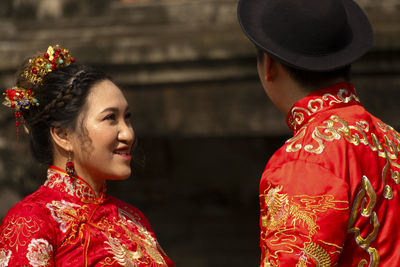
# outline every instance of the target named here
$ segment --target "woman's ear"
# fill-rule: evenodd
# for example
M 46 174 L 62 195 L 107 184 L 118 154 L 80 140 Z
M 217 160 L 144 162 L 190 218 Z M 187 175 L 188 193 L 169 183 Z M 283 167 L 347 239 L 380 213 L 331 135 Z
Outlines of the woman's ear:
M 67 151 L 72 151 L 71 136 L 70 131 L 66 130 L 68 129 L 63 129 L 55 127 L 50 127 L 50 134 L 53 140 L 53 142 L 64 150 Z

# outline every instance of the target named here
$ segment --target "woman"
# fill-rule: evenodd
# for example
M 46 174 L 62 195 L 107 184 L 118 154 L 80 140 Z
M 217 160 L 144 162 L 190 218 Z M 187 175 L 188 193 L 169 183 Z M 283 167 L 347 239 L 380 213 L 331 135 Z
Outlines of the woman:
M 50 46 L 47 52 L 30 59 L 18 77 L 16 86 L 5 93 L 6 105 L 15 109 L 16 125 L 19 129 L 23 123 L 29 133 L 33 155 L 39 162 L 48 165 L 47 180 L 38 190 L 21 201 L 8 212 L 0 227 L 0 267 L 5 266 L 174 266 L 158 244 L 146 218 L 139 210 L 105 193 L 107 179 L 116 180 L 127 179 L 130 175 L 131 150 L 135 139 L 134 132 L 130 122 L 130 113 L 128 104 L 122 92 L 105 74 L 86 66 L 75 64 L 67 49 Z

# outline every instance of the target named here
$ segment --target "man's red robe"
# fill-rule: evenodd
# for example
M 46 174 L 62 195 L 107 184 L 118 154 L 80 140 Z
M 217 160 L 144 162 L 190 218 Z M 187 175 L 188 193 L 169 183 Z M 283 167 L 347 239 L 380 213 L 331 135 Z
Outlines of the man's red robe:
M 352 84 L 341 83 L 312 93 L 295 104 L 288 113 L 287 122 L 294 134 L 270 159 L 261 178 L 260 187 L 260 216 L 262 257 L 261 266 L 400 266 L 400 238 L 397 230 L 400 224 L 400 200 L 398 183 L 400 182 L 400 162 L 399 158 L 400 136 L 395 130 L 367 112 L 360 103 Z

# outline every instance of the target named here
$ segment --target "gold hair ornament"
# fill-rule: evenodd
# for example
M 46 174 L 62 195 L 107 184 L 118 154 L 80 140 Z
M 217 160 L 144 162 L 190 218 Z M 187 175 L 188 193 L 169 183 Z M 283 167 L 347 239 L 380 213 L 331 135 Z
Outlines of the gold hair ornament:
M 23 72 L 23 74 L 27 80 L 34 84 L 42 83 L 43 78 L 46 74 L 55 70 L 69 65 L 75 62 L 75 58 L 74 58 L 69 54 L 69 50 L 64 48 L 64 49 L 57 45 L 55 46 L 49 46 L 47 50 L 44 54 L 40 54 L 37 56 L 29 60 L 29 68 Z
M 46 52 L 35 57 L 29 60 L 29 66 L 22 74 L 26 79 L 34 85 L 42 83 L 44 76 L 50 72 L 69 65 L 75 62 L 75 58 L 70 55 L 68 49 L 64 49 L 58 46 L 49 46 Z M 14 109 L 17 131 L 15 132 L 19 133 L 18 126 L 24 123 L 21 112 L 22 109 L 28 109 L 34 106 L 39 106 L 38 100 L 36 99 L 32 90 L 16 86 L 11 89 L 7 89 L 3 95 L 5 95 L 5 101 L 2 103 L 6 106 Z

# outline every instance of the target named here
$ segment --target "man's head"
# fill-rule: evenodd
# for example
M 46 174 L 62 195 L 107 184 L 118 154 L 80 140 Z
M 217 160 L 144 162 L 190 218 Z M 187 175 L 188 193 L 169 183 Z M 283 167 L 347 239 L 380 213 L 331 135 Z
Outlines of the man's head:
M 368 51 L 372 44 L 372 30 L 367 17 L 357 4 L 352 0 L 240 0 L 238 7 L 238 16 L 241 27 L 250 40 L 260 49 L 285 65 L 297 69 L 314 72 L 327 72 L 342 68 L 349 65 Z
M 334 70 L 321 72 L 303 70 L 289 66 L 282 62 L 278 60 L 275 61 L 280 64 L 282 68 L 296 84 L 309 91 L 314 91 L 325 87 L 337 82 L 350 82 L 351 76 L 351 65 L 347 65 Z M 257 49 L 257 61 L 259 65 L 263 62 L 266 55 L 264 51 L 258 48 Z
M 371 27 L 367 17 L 358 5 L 352 0 L 239 0 L 238 9 L 238 16 L 240 25 L 247 36 L 255 45 L 259 52 L 257 67 L 261 82 L 267 94 L 272 101 L 282 112 L 286 113 L 294 103 L 312 91 L 326 87 L 339 82 L 349 81 L 350 73 L 350 65 L 369 50 L 372 45 L 373 36 Z
M 257 69 L 261 83 L 266 93 L 277 108 L 286 114 L 293 104 L 310 93 L 316 90 L 328 87 L 328 86 L 342 82 L 349 82 L 350 78 L 350 65 L 345 66 L 334 70 L 323 72 L 307 71 L 294 68 L 283 63 L 272 56 L 257 48 Z

